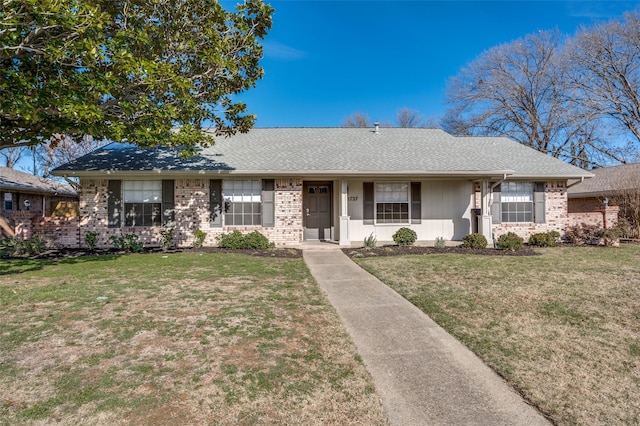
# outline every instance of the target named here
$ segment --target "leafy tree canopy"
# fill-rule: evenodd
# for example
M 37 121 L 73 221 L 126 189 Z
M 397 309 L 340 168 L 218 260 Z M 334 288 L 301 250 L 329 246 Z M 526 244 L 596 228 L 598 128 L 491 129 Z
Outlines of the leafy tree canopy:
M 245 0 L 234 12 L 227 11 L 215 0 L 3 0 L 0 16 L 0 147 L 37 144 L 47 140 L 62 140 L 60 134 L 81 142 L 84 135 L 134 143 L 146 147 L 160 145 L 189 148 L 212 143 L 213 137 L 201 131 L 211 126 L 217 136 L 249 131 L 256 118 L 246 112 L 246 105 L 233 99 L 234 95 L 253 87 L 264 73 L 259 64 L 263 52 L 260 42 L 270 29 L 273 9 L 259 0 Z

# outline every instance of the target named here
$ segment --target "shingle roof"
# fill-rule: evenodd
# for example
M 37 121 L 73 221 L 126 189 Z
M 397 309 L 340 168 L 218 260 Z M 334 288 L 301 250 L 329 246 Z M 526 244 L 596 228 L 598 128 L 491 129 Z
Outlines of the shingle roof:
M 607 195 L 621 190 L 636 189 L 640 188 L 640 163 L 629 164 L 595 169 L 590 172 L 594 174 L 594 177 L 583 182 L 570 187 L 568 190 L 568 196 L 574 198 Z
M 174 150 L 163 148 L 144 149 L 129 145 L 112 144 L 57 169 L 54 174 L 86 174 L 94 172 L 140 172 L 145 171 L 256 174 L 328 174 L 336 175 L 373 174 L 472 175 L 509 174 L 515 177 L 548 177 L 569 178 L 590 177 L 589 173 L 505 138 L 495 137 L 454 137 L 439 129 L 383 128 L 376 134 L 371 128 L 256 128 L 245 134 L 238 134 L 229 138 L 218 138 L 214 146 L 200 150 L 199 155 L 186 159 L 177 156 Z
M 78 194 L 71 186 L 19 171 L 5 167 L 0 167 L 0 189 L 3 190 L 20 192 L 41 193 L 66 195 L 73 196 Z

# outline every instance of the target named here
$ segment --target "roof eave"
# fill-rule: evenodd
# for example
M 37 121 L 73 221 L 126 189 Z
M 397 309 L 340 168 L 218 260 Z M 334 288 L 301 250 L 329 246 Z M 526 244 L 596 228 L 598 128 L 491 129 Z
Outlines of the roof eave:
M 614 195 L 619 193 L 625 190 L 597 190 L 599 191 L 577 192 L 568 192 L 568 198 L 582 198 L 601 197 Z
M 524 179 L 535 180 L 533 179 L 542 180 L 558 180 L 585 179 L 593 178 L 594 174 L 546 174 L 513 174 L 510 178 L 517 179 Z
M 184 177 L 189 176 L 206 176 L 229 175 L 256 176 L 330 176 L 342 176 L 346 177 L 355 176 L 409 176 L 432 177 L 453 177 L 476 178 L 480 177 L 491 178 L 501 178 L 512 175 L 516 172 L 512 170 L 469 170 L 435 171 L 398 170 L 392 171 L 360 170 L 163 170 L 157 169 L 151 170 L 66 170 L 57 169 L 51 173 L 56 176 L 77 177 L 108 177 L 151 176 L 155 175 Z

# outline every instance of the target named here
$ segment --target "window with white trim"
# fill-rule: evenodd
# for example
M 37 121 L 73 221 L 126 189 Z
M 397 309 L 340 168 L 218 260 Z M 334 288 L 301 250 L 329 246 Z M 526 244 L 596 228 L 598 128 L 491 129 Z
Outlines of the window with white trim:
M 12 211 L 13 209 L 13 197 L 12 193 L 6 192 L 8 193 L 4 193 L 4 210 L 7 211 Z
M 160 226 L 162 223 L 162 180 L 124 181 L 124 186 L 123 190 L 124 202 L 125 226 L 131 227 L 146 226 Z
M 260 180 L 224 180 L 223 185 L 224 209 L 224 221 L 226 226 L 256 226 L 261 225 L 262 217 L 262 184 Z
M 375 183 L 376 223 L 409 223 L 409 191 L 410 185 L 406 182 L 396 183 L 398 182 L 392 182 L 388 183 Z
M 533 190 L 533 182 L 510 181 L 501 183 L 501 202 L 502 222 L 533 222 L 534 203 Z

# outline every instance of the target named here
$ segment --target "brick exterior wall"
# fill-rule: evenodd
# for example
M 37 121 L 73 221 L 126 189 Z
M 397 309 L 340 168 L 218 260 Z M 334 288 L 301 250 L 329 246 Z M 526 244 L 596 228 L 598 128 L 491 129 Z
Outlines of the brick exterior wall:
M 24 239 L 28 239 L 36 235 L 43 235 L 49 240 L 64 247 L 73 248 L 79 247 L 79 222 L 78 218 L 67 218 L 43 217 L 36 213 L 28 211 L 21 211 L 14 214 L 15 224 L 15 238 Z
M 569 225 L 569 219 L 567 211 L 568 202 L 567 201 L 566 183 L 562 181 L 554 181 L 550 182 L 546 182 L 545 197 L 545 223 L 505 223 L 492 225 L 492 231 L 496 238 L 503 234 L 510 232 L 516 233 L 526 241 L 532 234 L 543 232 L 556 231 L 563 235 L 567 226 Z
M 302 178 L 288 178 L 286 179 L 275 179 L 275 196 L 274 200 L 275 218 L 275 227 L 249 226 L 234 226 L 214 227 L 210 226 L 209 180 L 176 180 L 175 196 L 176 200 L 176 220 L 177 224 L 174 238 L 178 246 L 187 247 L 193 244 L 195 228 L 199 229 L 207 233 L 204 245 L 211 246 L 216 246 L 216 236 L 237 230 L 243 233 L 247 233 L 257 230 L 278 246 L 295 246 L 300 244 L 303 238 L 302 217 Z
M 251 226 L 234 226 L 212 227 L 210 223 L 209 179 L 174 179 L 175 214 L 174 243 L 177 247 L 192 247 L 195 229 L 200 229 L 207 234 L 204 245 L 213 246 L 217 245 L 216 236 L 236 230 L 246 233 L 257 230 L 278 246 L 295 246 L 301 244 L 303 237 L 302 189 L 304 184 L 301 178 L 275 179 L 275 227 Z M 159 246 L 161 242 L 160 234 L 162 227 L 130 227 L 108 228 L 107 179 L 82 179 L 80 193 L 80 218 L 41 218 L 31 212 L 16 212 L 16 237 L 28 238 L 36 234 L 55 235 L 58 243 L 67 247 L 84 247 L 84 236 L 88 230 L 98 232 L 98 247 L 111 247 L 110 237 L 133 233 L 147 246 Z M 617 218 L 618 207 L 611 206 L 605 211 L 601 202 L 595 203 L 594 199 L 568 201 L 565 182 L 546 182 L 545 201 L 545 223 L 515 223 L 493 224 L 492 230 L 496 238 L 506 232 L 514 232 L 527 240 L 531 234 L 554 230 L 563 235 L 567 226 L 584 222 L 601 226 L 606 215 L 608 227 L 614 226 Z M 476 193 L 474 207 L 479 208 L 479 197 L 478 188 L 473 188 Z
M 174 190 L 176 224 L 174 228 L 174 244 L 178 247 L 189 247 L 193 245 L 195 229 L 199 229 L 206 233 L 205 246 L 216 246 L 216 235 L 237 230 L 246 233 L 256 230 L 262 233 L 278 246 L 294 246 L 302 243 L 302 178 L 297 178 L 275 179 L 275 227 L 249 226 L 235 226 L 211 227 L 210 219 L 209 179 L 176 179 Z M 83 179 L 81 183 L 80 198 L 80 223 L 79 240 L 82 245 L 85 233 L 90 230 L 98 232 L 98 247 L 108 247 L 112 245 L 109 239 L 113 235 L 118 236 L 131 233 L 138 235 L 140 241 L 149 246 L 157 246 L 161 244 L 160 227 L 131 227 L 109 228 L 107 218 L 107 191 L 108 179 Z
M 568 200 L 568 205 L 569 225 L 579 225 L 583 223 L 597 226 L 601 228 L 605 227 L 610 228 L 615 226 L 618 220 L 619 206 L 609 206 L 605 207 L 602 200 L 596 197 L 590 197 L 588 198 L 572 198 Z

